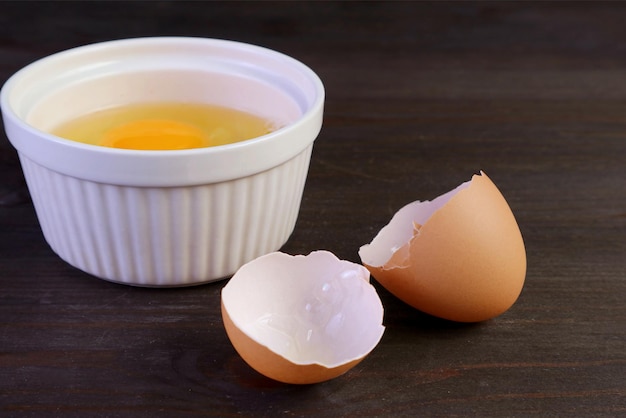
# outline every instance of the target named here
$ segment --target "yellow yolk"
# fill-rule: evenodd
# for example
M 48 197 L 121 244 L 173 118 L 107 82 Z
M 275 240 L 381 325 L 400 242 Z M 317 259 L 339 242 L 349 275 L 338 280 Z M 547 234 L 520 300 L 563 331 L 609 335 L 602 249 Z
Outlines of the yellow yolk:
M 206 140 L 202 131 L 194 126 L 188 124 L 166 119 L 143 119 L 124 124 L 111 129 L 105 133 L 101 145 L 110 147 L 141 150 L 167 150 L 196 148 L 205 146 Z

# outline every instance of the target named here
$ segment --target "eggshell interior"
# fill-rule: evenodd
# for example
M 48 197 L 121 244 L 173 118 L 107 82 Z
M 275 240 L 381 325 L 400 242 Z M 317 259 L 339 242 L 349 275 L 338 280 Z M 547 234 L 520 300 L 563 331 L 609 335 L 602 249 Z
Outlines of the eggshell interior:
M 522 290 L 526 271 L 526 254 L 520 230 L 508 204 L 493 182 L 483 172 L 455 189 L 431 201 L 410 203 L 397 212 L 388 225 L 383 228 L 370 244 L 361 247 L 359 254 L 364 264 L 381 284 L 392 293 L 415 308 L 436 316 L 460 322 L 475 322 L 489 319 L 501 314 L 513 305 Z
M 362 246 L 358 252 L 363 261 L 367 260 L 367 264 L 374 266 L 384 266 L 395 254 L 394 261 L 399 268 L 410 262 L 407 258 L 409 246 L 407 245 L 415 235 L 419 233 L 421 226 L 426 223 L 435 212 L 441 208 L 454 196 L 461 190 L 470 186 L 469 181 L 431 201 L 416 201 L 408 204 L 395 213 L 390 222 L 381 230 L 370 244 Z
M 277 252 L 260 257 L 241 267 L 222 290 L 222 312 L 227 333 L 236 350 L 248 364 L 266 376 L 288 383 L 312 383 L 329 379 L 343 373 L 356 364 L 378 344 L 384 332 L 382 304 L 375 290 L 369 282 L 369 271 L 361 265 L 337 259 L 331 252 L 317 251 L 305 256 L 294 256 Z

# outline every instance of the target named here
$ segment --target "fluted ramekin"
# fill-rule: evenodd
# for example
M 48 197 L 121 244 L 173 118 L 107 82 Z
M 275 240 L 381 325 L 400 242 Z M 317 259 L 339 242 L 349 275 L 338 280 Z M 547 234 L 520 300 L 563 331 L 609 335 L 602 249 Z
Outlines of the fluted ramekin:
M 16 73 L 4 84 L 0 95 L 5 131 L 18 154 L 44 237 L 53 250 L 68 263 L 88 273 L 107 280 L 139 286 L 184 286 L 204 283 L 228 277 L 242 265 L 259 256 L 279 249 L 287 240 L 295 227 L 307 175 L 312 147 L 322 125 L 324 89 L 319 77 L 304 64 L 277 51 L 238 42 L 201 38 L 157 37 L 111 41 L 70 49 L 36 61 Z M 48 131 L 58 124 L 88 112 L 115 105 L 152 101 L 202 102 L 246 110 L 281 123 L 283 127 L 266 135 L 234 144 L 186 150 L 156 151 L 117 149 L 79 143 L 51 135 Z

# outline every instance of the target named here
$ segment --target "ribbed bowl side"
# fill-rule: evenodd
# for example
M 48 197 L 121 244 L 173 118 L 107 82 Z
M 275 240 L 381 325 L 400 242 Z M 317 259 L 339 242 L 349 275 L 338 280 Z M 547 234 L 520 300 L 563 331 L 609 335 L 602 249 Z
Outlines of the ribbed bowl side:
M 117 186 L 82 180 L 54 172 L 20 155 L 22 166 L 44 237 L 54 251 L 68 263 L 95 276 L 112 281 L 141 286 L 184 286 L 209 282 L 230 276 L 243 264 L 263 254 L 278 250 L 286 241 L 294 229 L 300 206 L 312 149 L 312 144 L 294 158 L 272 169 L 247 177 L 214 184 L 164 188 Z

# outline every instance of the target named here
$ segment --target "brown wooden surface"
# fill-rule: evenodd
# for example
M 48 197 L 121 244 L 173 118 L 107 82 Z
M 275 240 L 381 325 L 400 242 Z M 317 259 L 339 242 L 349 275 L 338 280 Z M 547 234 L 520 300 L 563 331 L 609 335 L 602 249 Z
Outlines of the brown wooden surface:
M 297 228 L 283 250 L 293 254 L 328 248 L 340 257 L 358 262 L 358 252 L 403 204 L 436 197 L 470 178 L 473 173 L 484 169 L 503 192 L 516 216 L 527 245 L 528 271 L 525 288 L 515 307 L 496 319 L 477 325 L 461 325 L 431 318 L 408 307 L 377 286 L 386 309 L 384 338 L 368 358 L 341 378 L 314 386 L 290 386 L 269 381 L 245 365 L 230 345 L 220 319 L 219 298 L 224 282 L 183 289 L 142 289 L 113 284 L 90 277 L 62 262 L 47 246 L 22 186 L 19 163 L 5 136 L 0 136 L 0 393 L 0 416 L 127 417 L 246 416 L 537 416 L 607 417 L 626 416 L 626 3 L 206 3 L 202 2 L 70 3 L 0 2 L 0 81 L 24 65 L 47 54 L 78 45 L 116 38 L 155 35 L 188 35 L 235 39 L 278 49 L 305 62 L 319 74 L 327 88 L 326 124 L 316 144 Z

